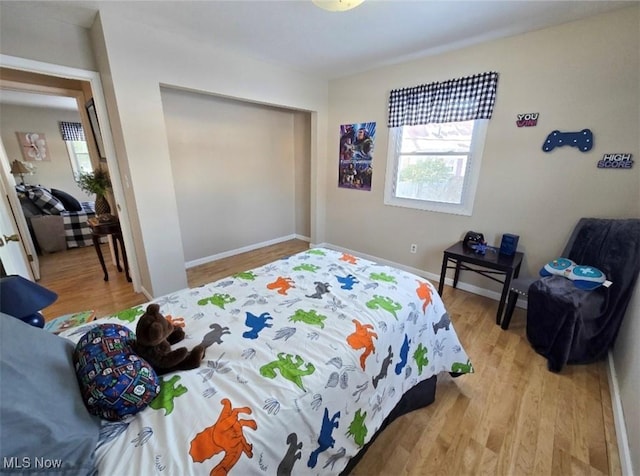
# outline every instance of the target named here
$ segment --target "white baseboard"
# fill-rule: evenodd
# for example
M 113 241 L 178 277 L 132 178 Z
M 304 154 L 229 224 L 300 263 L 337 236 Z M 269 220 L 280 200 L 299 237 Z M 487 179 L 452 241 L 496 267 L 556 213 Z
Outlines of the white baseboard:
M 140 292 L 151 301 L 152 300 L 154 299 L 152 295 L 143 287 L 145 286 L 141 286 L 140 288 Z
M 185 263 L 185 268 L 189 269 L 196 266 L 209 263 L 221 259 L 233 256 L 268 246 L 276 244 L 294 239 L 298 239 L 304 241 L 310 241 L 310 238 L 296 234 L 292 234 L 286 236 L 262 242 L 216 254 L 190 261 Z
M 615 429 L 619 453 L 622 475 L 625 476 L 633 476 L 633 472 L 628 438 L 619 388 L 617 375 L 615 368 L 612 352 L 608 352 L 608 377 Z

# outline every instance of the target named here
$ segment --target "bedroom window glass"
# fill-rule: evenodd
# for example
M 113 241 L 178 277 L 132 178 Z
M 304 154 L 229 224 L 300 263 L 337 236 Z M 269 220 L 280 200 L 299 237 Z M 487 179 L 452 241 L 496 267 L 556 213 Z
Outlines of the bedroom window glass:
M 78 176 L 82 172 L 91 172 L 93 169 L 86 141 L 65 141 L 71 164 L 74 176 Z
M 398 127 L 390 129 L 389 154 L 385 194 L 385 204 L 454 214 L 471 215 L 478 180 L 487 121 L 483 120 Z
M 492 114 L 497 84 L 498 74 L 493 71 L 468 77 L 391 91 L 389 102 L 389 150 L 385 183 L 385 204 L 453 214 L 471 215 L 477 186 L 488 121 Z
M 90 172 L 93 170 L 82 124 L 78 122 L 59 121 L 59 127 L 62 138 L 65 142 L 74 175 L 77 176 L 82 172 Z

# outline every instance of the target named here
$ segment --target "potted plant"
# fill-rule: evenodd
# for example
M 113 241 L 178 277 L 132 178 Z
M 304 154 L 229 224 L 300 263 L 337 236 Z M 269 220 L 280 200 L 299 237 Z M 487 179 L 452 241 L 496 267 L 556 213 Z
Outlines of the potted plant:
M 110 207 L 106 197 L 106 193 L 111 187 L 111 182 L 107 171 L 100 168 L 98 168 L 91 172 L 81 172 L 78 176 L 76 180 L 79 188 L 84 191 L 96 195 L 95 206 L 95 211 L 97 216 L 111 213 Z

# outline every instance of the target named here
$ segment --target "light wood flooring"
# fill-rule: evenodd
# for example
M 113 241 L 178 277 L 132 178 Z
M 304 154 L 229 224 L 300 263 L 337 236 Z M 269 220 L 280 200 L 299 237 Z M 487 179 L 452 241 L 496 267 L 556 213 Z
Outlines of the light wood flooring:
M 133 292 L 132 284 L 126 281 L 124 272 L 118 272 L 116 268 L 111 262 L 111 256 L 108 244 L 101 244 L 102 250 L 110 280 L 106 282 L 103 279 L 103 274 L 94 246 L 70 249 L 54 253 L 39 256 L 41 278 L 38 283 L 58 293 L 58 298 L 53 304 L 41 311 L 46 321 L 65 314 L 89 310 L 95 310 L 97 317 L 103 317 L 115 311 L 125 309 L 149 301 L 143 294 Z
M 491 475 L 606 475 L 617 476 L 621 473 L 605 362 L 582 366 L 568 366 L 559 374 L 548 372 L 545 360 L 531 349 L 525 337 L 525 311 L 516 308 L 510 329 L 505 331 L 495 324 L 496 301 L 445 286 L 443 298 L 457 333 L 477 372 L 454 379 L 445 374 L 439 377 L 436 400 L 432 405 L 404 416 L 392 423 L 377 439 L 352 473 L 356 476 Z M 90 247 L 41 257 L 44 278 L 39 282 L 60 294 L 58 301 L 43 311 L 46 318 L 87 309 L 96 309 L 98 317 L 145 302 L 145 296 L 133 293 L 131 285 L 113 266 L 109 267 L 110 281 L 105 283 L 94 249 Z M 308 248 L 305 242 L 294 240 L 190 269 L 188 273 L 189 286 L 194 287 Z

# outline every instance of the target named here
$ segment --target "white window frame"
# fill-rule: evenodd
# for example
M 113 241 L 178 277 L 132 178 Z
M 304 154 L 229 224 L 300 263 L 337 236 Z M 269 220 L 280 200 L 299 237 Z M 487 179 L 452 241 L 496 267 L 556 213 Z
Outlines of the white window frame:
M 73 171 L 74 177 L 78 177 L 81 171 L 81 168 L 73 144 L 74 141 L 64 141 L 67 149 L 71 165 Z
M 402 131 L 404 126 L 389 128 L 389 139 L 387 167 L 385 182 L 384 204 L 389 205 L 450 214 L 472 216 L 473 207 L 480 173 L 482 158 L 489 119 L 475 119 L 474 126 L 463 187 L 461 204 L 439 202 L 430 200 L 401 198 L 396 196 L 395 191 L 396 187 L 401 146 Z

